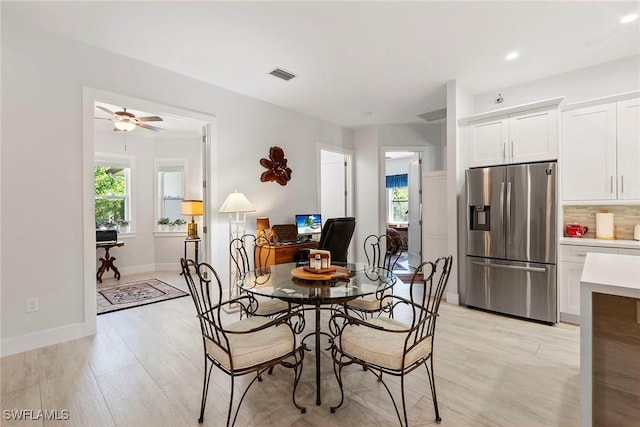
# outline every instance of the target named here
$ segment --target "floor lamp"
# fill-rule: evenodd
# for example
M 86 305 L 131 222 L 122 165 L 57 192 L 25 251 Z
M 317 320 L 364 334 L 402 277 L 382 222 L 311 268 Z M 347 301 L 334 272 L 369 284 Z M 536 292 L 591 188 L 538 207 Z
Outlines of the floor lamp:
M 235 238 L 239 238 L 246 233 L 246 212 L 256 212 L 253 206 L 243 193 L 240 193 L 236 191 L 229 194 L 219 210 L 219 213 L 229 213 L 229 239 L 230 243 Z M 229 299 L 238 295 L 237 287 L 234 280 L 239 278 L 240 273 L 232 262 L 231 255 L 232 248 L 230 246 L 229 263 Z

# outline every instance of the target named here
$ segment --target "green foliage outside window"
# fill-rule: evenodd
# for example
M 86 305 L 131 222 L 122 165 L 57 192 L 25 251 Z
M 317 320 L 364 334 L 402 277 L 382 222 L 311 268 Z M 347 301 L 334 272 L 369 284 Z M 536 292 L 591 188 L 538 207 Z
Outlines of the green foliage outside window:
M 393 215 L 392 222 L 408 222 L 408 187 L 397 187 L 392 189 L 392 199 Z
M 125 170 L 106 167 L 95 167 L 95 217 L 96 223 L 103 223 L 109 221 L 116 222 L 120 220 L 126 220 L 125 215 L 126 183 Z

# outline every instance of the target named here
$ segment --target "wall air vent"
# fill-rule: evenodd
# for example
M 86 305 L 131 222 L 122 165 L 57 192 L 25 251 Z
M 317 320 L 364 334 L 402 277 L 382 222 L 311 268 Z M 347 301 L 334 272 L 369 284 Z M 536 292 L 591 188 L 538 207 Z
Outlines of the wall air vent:
M 288 81 L 295 77 L 296 77 L 296 75 L 278 68 L 277 68 L 268 73 L 283 80 Z

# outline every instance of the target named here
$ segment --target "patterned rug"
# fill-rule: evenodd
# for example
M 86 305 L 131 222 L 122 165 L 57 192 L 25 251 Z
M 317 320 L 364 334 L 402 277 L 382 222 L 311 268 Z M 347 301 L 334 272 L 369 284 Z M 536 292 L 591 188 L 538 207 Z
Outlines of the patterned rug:
M 153 278 L 140 281 L 97 289 L 97 314 L 101 314 L 164 301 L 189 295 L 189 294 L 157 279 Z

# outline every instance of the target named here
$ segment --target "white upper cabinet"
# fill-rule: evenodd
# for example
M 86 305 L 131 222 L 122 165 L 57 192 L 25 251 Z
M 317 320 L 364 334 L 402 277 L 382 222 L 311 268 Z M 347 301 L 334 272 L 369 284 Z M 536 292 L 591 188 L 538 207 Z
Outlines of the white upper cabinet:
M 607 200 L 616 199 L 615 179 L 616 171 L 616 105 L 614 103 L 566 111 L 562 115 L 562 155 L 561 159 L 563 200 Z
M 550 160 L 556 160 L 558 148 L 558 113 L 557 108 L 543 108 L 511 115 L 509 117 L 509 133 L 510 143 L 508 159 L 510 163 L 523 163 Z
M 465 126 L 467 130 L 469 161 L 469 167 L 481 167 L 494 165 L 556 160 L 558 151 L 558 105 L 563 98 L 558 98 L 540 102 L 472 116 L 460 120 L 460 124 Z
M 562 178 L 562 199 L 566 201 L 640 200 L 640 97 L 621 101 L 570 109 L 562 113 L 562 154 L 561 158 Z
M 471 123 L 469 129 L 470 142 L 469 147 L 470 167 L 501 164 L 505 162 L 506 154 L 506 147 L 508 140 L 508 122 L 507 118 L 492 118 Z
M 640 200 L 640 98 L 617 102 L 617 155 L 618 189 L 618 199 L 625 200 Z

